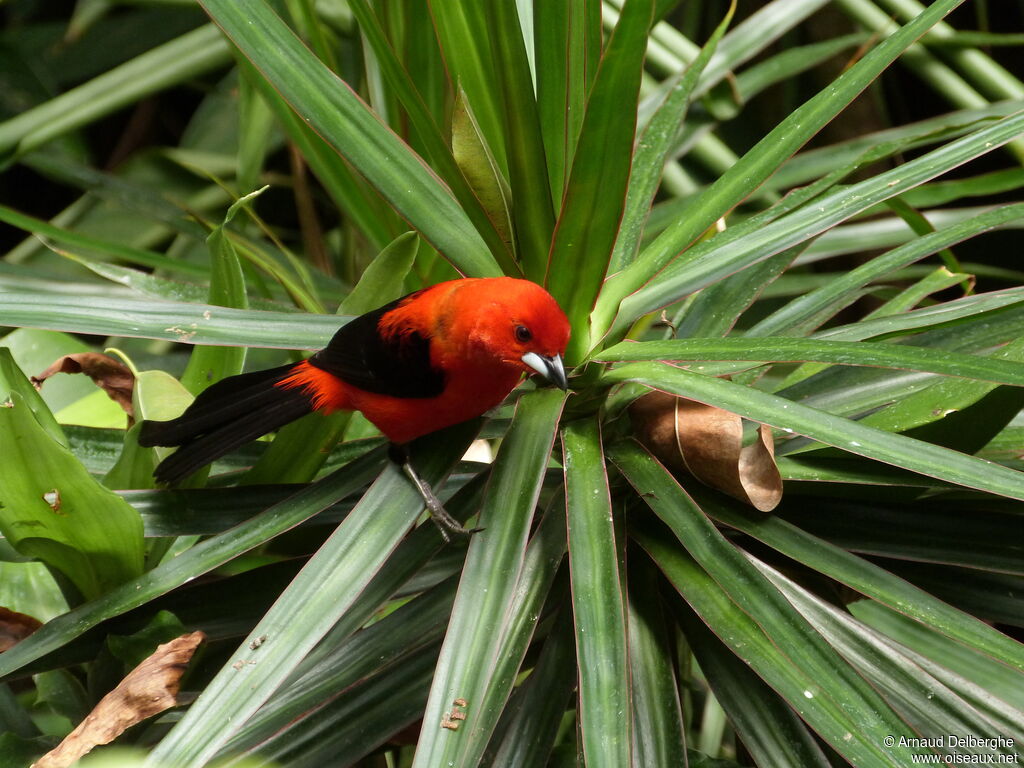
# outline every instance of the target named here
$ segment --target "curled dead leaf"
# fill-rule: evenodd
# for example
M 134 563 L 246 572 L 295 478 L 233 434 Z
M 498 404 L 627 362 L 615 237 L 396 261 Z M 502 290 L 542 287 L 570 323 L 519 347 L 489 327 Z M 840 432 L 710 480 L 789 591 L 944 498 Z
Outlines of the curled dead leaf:
M 71 765 L 96 746 L 111 742 L 127 729 L 143 720 L 175 706 L 181 678 L 190 659 L 205 637 L 204 633 L 197 631 L 179 637 L 162 645 L 127 675 L 115 689 L 102 698 L 90 714 L 55 748 L 35 762 L 31 768 L 64 768 Z
M 66 355 L 58 359 L 43 372 L 30 378 L 37 389 L 49 378 L 57 373 L 84 374 L 88 376 L 100 387 L 127 413 L 129 417 L 134 418 L 132 399 L 134 384 L 134 376 L 131 370 L 121 362 L 105 354 L 91 352 Z
M 0 606 L 0 652 L 8 650 L 21 640 L 30 635 L 42 626 L 42 622 L 31 616 L 13 611 Z
M 676 472 L 685 471 L 704 483 L 762 511 L 772 511 L 782 498 L 782 481 L 774 460 L 774 444 L 770 429 L 760 424 L 753 440 L 745 446 L 742 417 L 725 410 L 655 390 L 637 400 L 628 408 L 637 438 L 670 469 Z

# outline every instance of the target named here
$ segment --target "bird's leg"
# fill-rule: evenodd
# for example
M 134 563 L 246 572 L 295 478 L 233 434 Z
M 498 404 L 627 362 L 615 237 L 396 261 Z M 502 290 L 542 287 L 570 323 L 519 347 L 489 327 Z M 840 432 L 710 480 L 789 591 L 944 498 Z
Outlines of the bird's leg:
M 411 463 L 407 446 L 392 443 L 389 448 L 389 455 L 392 461 L 399 465 L 404 473 L 421 495 L 433 521 L 438 528 L 443 538 L 448 543 L 451 539 L 450 534 L 469 535 L 480 529 L 466 529 L 445 510 L 443 505 L 434 493 L 429 483 L 421 478 Z

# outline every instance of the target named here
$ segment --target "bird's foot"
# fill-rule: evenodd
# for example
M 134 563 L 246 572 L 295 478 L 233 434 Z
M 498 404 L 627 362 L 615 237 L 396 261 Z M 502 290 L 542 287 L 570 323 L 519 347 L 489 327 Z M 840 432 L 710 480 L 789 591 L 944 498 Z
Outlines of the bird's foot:
M 401 463 L 402 470 L 417 489 L 422 497 L 433 522 L 438 528 L 445 542 L 451 542 L 451 535 L 468 536 L 483 529 L 477 528 L 469 529 L 462 526 L 460 522 L 447 512 L 442 503 L 435 495 L 430 485 L 420 477 L 411 464 L 407 456 Z

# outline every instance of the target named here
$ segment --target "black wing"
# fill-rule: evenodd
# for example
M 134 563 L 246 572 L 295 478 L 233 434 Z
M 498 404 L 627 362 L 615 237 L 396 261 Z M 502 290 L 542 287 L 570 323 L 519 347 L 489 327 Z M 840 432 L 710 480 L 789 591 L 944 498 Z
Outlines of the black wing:
M 327 347 L 309 358 L 309 363 L 334 375 L 349 384 L 365 391 L 402 398 L 421 398 L 438 396 L 443 390 L 445 385 L 444 372 L 431 366 L 429 339 L 415 332 L 405 335 L 400 339 L 383 340 L 377 328 L 382 316 L 416 294 L 411 294 L 356 318 L 338 330 Z

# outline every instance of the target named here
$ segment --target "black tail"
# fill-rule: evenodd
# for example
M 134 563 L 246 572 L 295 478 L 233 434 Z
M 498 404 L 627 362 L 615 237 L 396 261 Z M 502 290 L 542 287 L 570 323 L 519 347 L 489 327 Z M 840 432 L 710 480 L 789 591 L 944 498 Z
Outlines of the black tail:
M 178 450 L 159 464 L 154 473 L 155 478 L 162 483 L 177 483 L 200 468 L 240 446 L 303 416 L 313 410 L 309 398 L 300 388 L 284 389 L 273 386 L 288 375 L 297 364 L 290 364 L 280 367 L 226 378 L 203 391 L 180 417 L 166 422 L 143 421 L 138 441 L 141 446 L 181 446 Z

